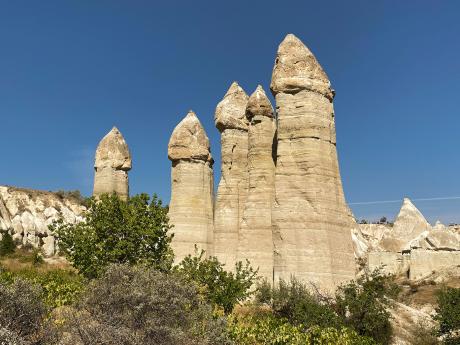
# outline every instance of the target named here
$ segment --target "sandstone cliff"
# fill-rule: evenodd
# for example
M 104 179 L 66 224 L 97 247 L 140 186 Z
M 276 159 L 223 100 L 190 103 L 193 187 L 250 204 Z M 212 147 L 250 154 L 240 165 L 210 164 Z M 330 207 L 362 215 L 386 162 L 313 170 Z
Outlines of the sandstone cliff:
M 272 214 L 275 249 L 275 282 L 279 278 L 286 280 L 292 275 L 304 281 L 312 281 L 325 288 L 332 289 L 341 283 L 354 277 L 354 262 L 349 219 L 343 193 L 337 158 L 332 89 L 325 73 L 309 49 L 296 36 L 289 34 L 279 46 L 272 77 L 271 90 L 275 96 L 278 113 L 278 140 L 275 179 L 275 199 Z
M 236 261 L 236 254 L 241 220 L 248 188 L 248 168 L 247 164 L 248 152 L 248 121 L 245 114 L 248 100 L 248 95 L 235 81 L 230 87 L 223 99 L 217 106 L 215 114 L 215 125 L 221 133 L 221 178 L 218 186 L 215 204 L 214 225 L 214 254 L 229 270 Z
M 102 194 L 106 193 L 108 194 L 115 193 L 121 198 L 125 200 L 129 197 L 128 171 L 132 168 L 132 161 L 129 149 L 120 131 L 114 126 L 111 131 L 101 140 L 96 150 L 94 167 L 95 171 L 94 186 L 93 196 L 97 197 Z
M 276 127 L 273 110 L 270 102 L 261 86 L 260 85 L 250 97 L 247 105 L 246 114 L 249 124 L 248 155 L 249 187 L 247 198 L 244 207 L 239 236 L 238 251 L 238 261 L 249 260 L 252 266 L 259 269 L 259 275 L 273 284 L 273 246 L 271 212 L 274 195 L 274 180 L 275 164 L 273 158 L 273 146 L 275 139 Z
M 210 150 L 209 140 L 202 125 L 195 114 L 191 110 L 186 116 L 176 127 L 171 136 L 168 147 L 168 156 L 172 163 L 171 179 L 172 183 L 171 198 L 169 210 L 170 223 L 175 227 L 171 230 L 174 235 L 172 243 L 176 264 L 189 254 L 195 254 L 195 244 L 201 250 L 205 250 L 208 256 L 212 254 L 213 232 L 213 161 Z
M 65 222 L 74 223 L 83 220 L 82 215 L 85 209 L 80 200 L 74 197 L 64 196 L 60 193 L 56 193 L 26 189 L 4 186 L 0 186 L 0 238 L 2 232 L 9 232 L 17 243 L 21 245 L 31 245 L 36 248 L 41 248 L 45 256 L 51 256 L 55 254 L 57 250 L 54 235 L 47 227 L 55 220 L 62 216 Z

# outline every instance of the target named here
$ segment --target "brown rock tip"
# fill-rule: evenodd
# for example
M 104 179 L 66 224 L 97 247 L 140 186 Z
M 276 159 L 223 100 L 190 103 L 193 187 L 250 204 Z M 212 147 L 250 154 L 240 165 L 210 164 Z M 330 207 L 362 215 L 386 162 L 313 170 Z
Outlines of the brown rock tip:
M 279 46 L 272 75 L 272 79 L 270 87 L 274 95 L 281 92 L 286 93 L 296 93 L 302 90 L 308 90 L 321 93 L 326 97 L 332 100 L 333 96 L 333 92 L 331 88 L 330 82 L 326 74 L 310 50 L 306 47 L 302 41 L 292 34 L 288 34 Z
M 249 120 L 256 116 L 260 116 L 273 117 L 274 115 L 273 108 L 270 101 L 261 85 L 258 85 L 256 89 L 249 98 L 247 105 L 246 112 L 246 116 Z
M 183 120 L 176 126 L 171 136 L 168 146 L 168 157 L 171 161 L 184 160 L 198 160 L 207 161 L 212 163 L 213 161 L 211 154 L 209 140 L 203 127 L 195 113 L 191 109 Z
M 132 167 L 132 158 L 127 144 L 121 132 L 114 126 L 111 131 L 101 140 L 97 147 L 94 166 L 96 170 L 100 168 L 109 167 L 119 170 L 129 171 Z
M 226 129 L 238 129 L 248 131 L 248 124 L 245 116 L 245 112 L 248 96 L 244 90 L 240 87 L 236 81 L 231 84 L 231 85 L 224 97 L 217 105 L 215 113 L 215 124 L 219 131 L 221 132 Z

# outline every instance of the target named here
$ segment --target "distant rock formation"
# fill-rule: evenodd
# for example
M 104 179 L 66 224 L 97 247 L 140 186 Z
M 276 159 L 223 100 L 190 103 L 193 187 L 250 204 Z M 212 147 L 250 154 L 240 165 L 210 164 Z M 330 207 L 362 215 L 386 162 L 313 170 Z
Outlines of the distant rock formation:
M 221 178 L 218 186 L 215 204 L 214 223 L 214 254 L 222 264 L 227 264 L 229 270 L 236 261 L 236 255 L 240 225 L 248 188 L 248 169 L 247 165 L 248 151 L 248 121 L 245 114 L 248 100 L 248 95 L 235 81 L 230 87 L 223 99 L 217 106 L 215 114 L 215 125 L 221 133 Z
M 405 197 L 394 224 L 355 224 L 352 230 L 352 236 L 354 244 L 356 257 L 367 262 L 367 267 L 372 270 L 379 268 L 385 273 L 404 275 L 413 280 L 418 280 L 428 276 L 434 272 L 443 270 L 460 264 L 460 235 L 453 228 L 445 226 L 438 221 L 433 227 L 428 223 L 423 215 L 409 199 Z
M 275 177 L 275 198 L 272 215 L 275 250 L 275 282 L 279 279 L 288 280 L 292 274 L 304 281 L 311 281 L 327 289 L 333 289 L 341 283 L 353 278 L 355 270 L 348 212 L 343 193 L 337 158 L 333 103 L 334 94 L 327 76 L 309 49 L 295 35 L 289 34 L 279 46 L 271 81 L 271 89 L 276 99 L 276 105 L 278 113 L 277 154 Z
M 53 256 L 57 251 L 57 245 L 53 234 L 48 227 L 54 220 L 58 220 L 61 215 L 66 223 L 75 223 L 83 220 L 82 216 L 85 209 L 80 200 L 74 197 L 60 193 L 49 192 L 18 188 L 6 186 L 0 186 L 0 240 L 3 233 L 8 232 L 12 236 L 16 243 L 22 246 L 26 245 L 30 245 L 36 248 L 41 248 L 44 256 Z
M 127 200 L 129 193 L 128 172 L 132 166 L 132 161 L 129 149 L 120 131 L 114 126 L 111 131 L 100 141 L 96 151 L 94 168 L 95 172 L 93 196 L 97 197 L 105 193 L 109 194 L 116 193 L 122 199 Z
M 169 210 L 170 223 L 175 227 L 171 230 L 174 235 L 172 243 L 176 264 L 189 254 L 195 254 L 195 244 L 201 250 L 205 250 L 208 255 L 212 254 L 213 222 L 213 161 L 210 150 L 209 140 L 200 122 L 194 112 L 190 111 L 182 121 L 175 128 L 170 139 L 168 147 L 168 157 L 172 163 L 171 179 L 172 183 L 171 198 Z
M 252 266 L 259 269 L 259 275 L 270 283 L 273 284 L 273 246 L 271 212 L 274 195 L 274 180 L 275 164 L 273 158 L 273 146 L 275 139 L 276 127 L 273 110 L 270 102 L 261 86 L 258 86 L 254 93 L 250 96 L 247 106 L 246 115 L 249 122 L 248 159 L 249 183 L 249 189 L 244 208 L 239 235 L 238 254 L 238 261 L 249 260 Z

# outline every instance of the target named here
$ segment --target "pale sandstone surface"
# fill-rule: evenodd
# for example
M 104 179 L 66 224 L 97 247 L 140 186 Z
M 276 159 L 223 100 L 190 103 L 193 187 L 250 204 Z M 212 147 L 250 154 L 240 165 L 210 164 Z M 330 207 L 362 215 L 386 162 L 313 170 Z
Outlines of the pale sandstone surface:
M 415 280 L 420 279 L 433 273 L 440 270 L 460 265 L 460 251 L 437 251 L 421 249 L 413 249 L 411 252 L 410 279 Z
M 45 256 L 51 256 L 55 254 L 57 250 L 54 235 L 47 227 L 62 216 L 65 222 L 70 223 L 75 223 L 83 220 L 83 215 L 85 208 L 81 203 L 81 201 L 71 197 L 63 197 L 56 193 L 27 189 L 18 188 L 7 186 L 0 186 L 0 238 L 2 232 L 9 232 L 17 243 L 24 245 L 29 244 L 36 248 L 41 248 Z
M 411 246 L 418 246 L 416 241 L 417 237 L 430 230 L 431 230 L 431 225 L 427 222 L 425 218 L 410 200 L 409 198 L 404 198 L 402 206 L 393 226 L 391 233 L 381 241 L 381 246 L 388 251 L 399 252 L 405 250 L 410 250 Z
M 130 152 L 127 144 L 120 131 L 114 126 L 111 131 L 101 140 L 96 150 L 94 167 L 95 171 L 94 186 L 93 194 L 96 198 L 102 194 L 110 194 L 115 193 L 121 198 L 125 200 L 129 197 L 128 171 L 132 168 L 132 161 Z
M 258 268 L 260 276 L 273 284 L 273 246 L 271 212 L 274 195 L 274 178 L 275 164 L 273 158 L 273 144 L 275 139 L 276 127 L 273 110 L 270 102 L 261 86 L 258 86 L 254 93 L 250 96 L 247 106 L 246 113 L 249 123 L 248 156 L 249 188 L 247 197 L 244 207 L 239 236 L 238 255 L 238 262 L 248 259 L 254 268 Z
M 176 263 L 180 262 L 185 256 L 195 253 L 195 246 L 199 250 L 205 250 L 207 255 L 212 255 L 213 219 L 213 161 L 210 150 L 209 140 L 200 122 L 194 112 L 190 111 L 187 115 L 176 127 L 171 136 L 168 147 L 168 157 L 172 161 L 171 182 L 172 186 L 169 212 L 170 224 L 174 225 L 170 232 L 174 233 L 172 244 Z
M 215 115 L 215 124 L 221 133 L 221 176 L 216 195 L 214 215 L 214 254 L 220 262 L 226 265 L 226 269 L 231 270 L 236 260 L 236 255 L 238 244 L 238 235 L 248 188 L 248 169 L 247 165 L 248 147 L 248 122 L 245 114 L 249 95 L 234 81 L 220 103 L 217 105 Z
M 275 250 L 275 282 L 280 278 L 287 281 L 292 274 L 303 281 L 311 281 L 327 289 L 333 289 L 341 283 L 353 278 L 355 270 L 352 240 L 350 233 L 351 223 L 344 197 L 337 159 L 333 103 L 333 93 L 327 76 L 313 55 L 303 43 L 293 35 L 288 35 L 279 47 L 272 76 L 271 88 L 276 100 L 278 119 L 278 140 L 275 177 L 275 198 L 272 215 Z

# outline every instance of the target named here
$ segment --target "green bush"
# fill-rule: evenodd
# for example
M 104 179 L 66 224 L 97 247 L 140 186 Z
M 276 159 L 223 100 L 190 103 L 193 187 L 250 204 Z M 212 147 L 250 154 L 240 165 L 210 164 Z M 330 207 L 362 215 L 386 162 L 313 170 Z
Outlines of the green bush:
M 460 288 L 444 287 L 437 292 L 437 300 L 438 306 L 436 309 L 437 314 L 436 314 L 435 318 L 439 323 L 439 334 L 445 337 L 445 344 L 460 344 Z
M 85 215 L 85 221 L 75 224 L 65 224 L 62 219 L 51 226 L 51 230 L 57 234 L 60 248 L 69 260 L 85 277 L 91 278 L 98 277 L 110 263 L 127 263 L 133 265 L 139 263 L 144 263 L 161 270 L 167 270 L 171 267 L 173 255 L 169 245 L 172 237 L 166 233 L 170 228 L 168 222 L 167 211 L 155 194 L 149 203 L 150 197 L 145 194 L 140 194 L 123 201 L 115 195 L 103 195 L 98 202 L 94 198 L 89 201 L 88 209 Z
M 0 257 L 3 256 L 14 253 L 16 247 L 12 237 L 8 232 L 4 233 L 3 232 L 2 238 L 0 241 Z
M 353 329 L 360 335 L 371 337 L 378 342 L 382 344 L 389 344 L 392 335 L 392 331 L 390 321 L 390 315 L 386 308 L 391 305 L 391 299 L 397 296 L 399 289 L 393 281 L 391 277 L 381 275 L 380 270 L 376 270 L 370 274 L 366 274 L 351 282 L 340 287 L 336 294 L 335 308 L 344 325 Z
M 9 285 L 13 284 L 16 280 L 26 280 L 35 285 L 40 286 L 40 299 L 49 307 L 53 308 L 71 304 L 76 301 L 79 295 L 85 289 L 85 280 L 79 275 L 72 271 L 60 269 L 56 270 L 42 272 L 32 268 L 23 269 L 13 273 L 4 269 L 0 269 L 0 284 Z
M 322 327 L 340 327 L 340 321 L 332 306 L 332 300 L 324 296 L 317 294 L 314 295 L 306 285 L 293 278 L 289 283 L 280 280 L 278 286 L 271 288 L 269 284 L 265 282 L 260 285 L 256 297 L 256 302 L 269 305 L 277 317 L 286 319 L 291 323 L 295 325 L 301 324 L 305 327 L 309 328 L 316 325 Z
M 136 345 L 180 345 L 184 344 L 193 345 L 203 344 L 212 345 L 223 345 L 231 343 L 227 336 L 225 323 L 223 319 L 213 317 L 211 307 L 201 298 L 193 284 L 188 283 L 182 276 L 174 273 L 166 274 L 150 268 L 138 266 L 132 267 L 125 265 L 111 265 L 101 277 L 93 280 L 80 301 L 73 309 L 68 309 L 63 313 L 64 319 L 60 333 L 66 336 L 68 340 L 60 343 L 61 345 L 72 344 L 113 344 Z
M 254 292 L 250 290 L 256 281 L 257 271 L 253 270 L 248 261 L 243 265 L 241 261 L 235 264 L 234 272 L 230 272 L 225 270 L 223 265 L 214 257 L 204 258 L 205 252 L 202 250 L 200 254 L 193 256 L 189 255 L 183 259 L 181 263 L 174 269 L 185 275 L 188 279 L 193 281 L 201 287 L 201 291 L 210 303 L 223 308 L 225 313 L 230 313 L 236 304 L 247 299 Z
M 305 331 L 305 325 L 293 325 L 285 319 L 268 314 L 263 316 L 253 316 L 240 318 L 234 317 L 228 327 L 229 334 L 236 344 L 243 345 L 327 345 L 337 344 L 344 345 L 377 345 L 377 343 L 370 338 L 360 336 L 355 332 L 346 328 L 337 329 L 333 328 L 322 328 L 318 326 L 314 326 Z

